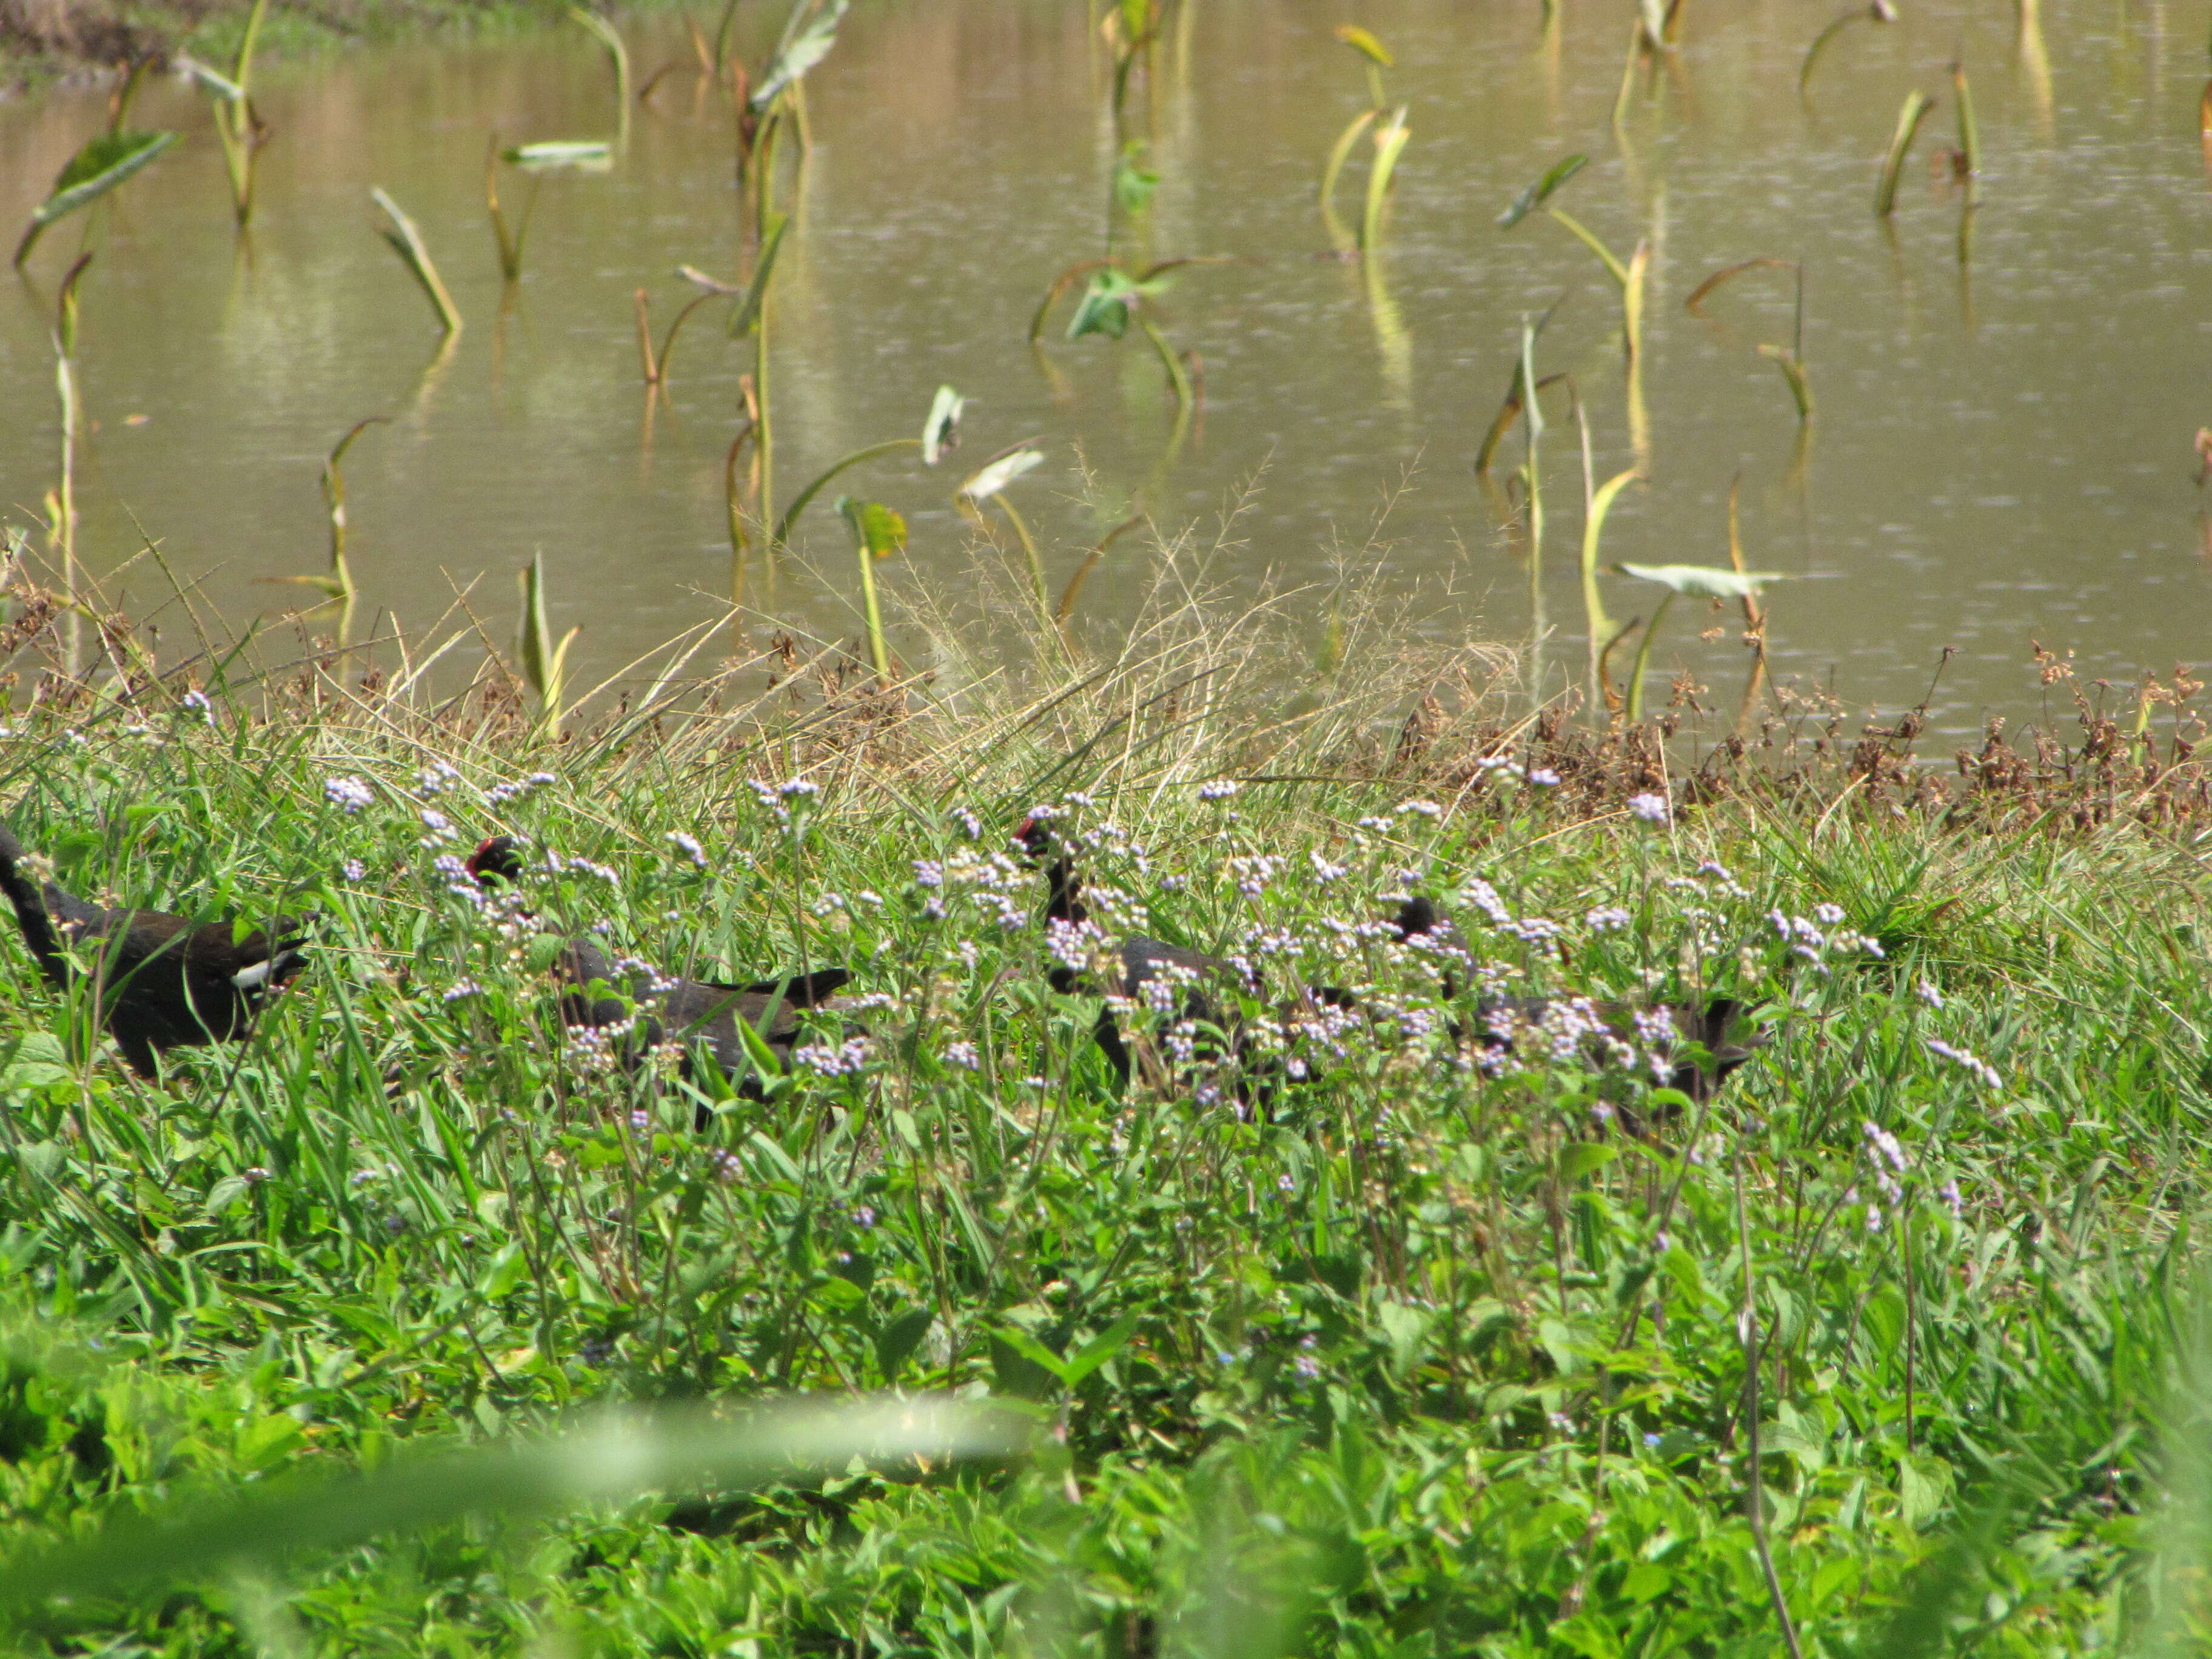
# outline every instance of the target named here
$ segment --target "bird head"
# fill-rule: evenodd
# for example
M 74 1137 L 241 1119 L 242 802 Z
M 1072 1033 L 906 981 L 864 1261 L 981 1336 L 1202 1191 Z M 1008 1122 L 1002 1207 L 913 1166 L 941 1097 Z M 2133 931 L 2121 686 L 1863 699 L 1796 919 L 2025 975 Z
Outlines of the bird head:
M 1024 817 L 1013 831 L 1011 838 L 1022 850 L 1027 860 L 1033 865 L 1042 864 L 1051 857 L 1054 849 L 1054 839 L 1045 820 L 1033 814 Z
M 1395 919 L 1395 924 L 1401 939 L 1430 933 L 1437 925 L 1439 914 L 1434 901 L 1426 896 L 1416 895 L 1408 897 L 1401 906 Z
M 465 870 L 480 884 L 484 884 L 489 878 L 511 884 L 519 883 L 524 872 L 520 843 L 514 836 L 498 836 L 485 839 L 465 862 Z

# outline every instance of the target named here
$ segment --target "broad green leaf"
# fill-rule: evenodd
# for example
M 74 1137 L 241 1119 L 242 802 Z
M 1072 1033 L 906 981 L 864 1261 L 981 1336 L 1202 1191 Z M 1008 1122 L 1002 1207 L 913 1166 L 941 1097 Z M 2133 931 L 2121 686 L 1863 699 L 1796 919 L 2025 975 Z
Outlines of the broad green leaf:
M 878 1364 L 886 1385 L 895 1381 L 897 1372 L 922 1341 L 935 1316 L 929 1308 L 915 1307 L 891 1319 L 883 1328 L 876 1343 Z
M 1109 267 L 1093 272 L 1069 325 L 1066 337 L 1072 340 L 1098 332 L 1118 339 L 1127 332 L 1134 308 L 1142 300 L 1160 292 L 1160 284 L 1137 282 L 1119 270 Z
M 1069 1386 L 1069 1369 L 1066 1364 L 1033 1336 L 1016 1325 L 1009 1323 L 1000 1328 L 995 1334 L 998 1338 L 1023 1358 L 1044 1369 L 1065 1386 Z
M 957 445 L 959 423 L 967 400 L 948 384 L 939 386 L 927 418 L 922 436 L 922 454 L 925 465 L 933 466 L 943 453 Z
M 1510 228 L 1542 204 L 1588 163 L 1588 156 L 1577 152 L 1561 160 L 1522 192 L 1497 221 L 1501 228 Z
M 841 495 L 834 505 L 851 528 L 858 545 L 877 560 L 903 551 L 907 538 L 907 526 L 902 515 L 881 502 Z
M 1620 1147 L 1613 1143 L 1582 1141 L 1574 1143 L 1566 1149 L 1560 1158 L 1560 1177 L 1563 1182 L 1571 1182 L 1603 1167 L 1619 1156 Z
M 1066 1363 L 1061 1371 L 1062 1380 L 1072 1390 L 1119 1352 L 1133 1333 L 1140 1317 L 1135 1311 L 1127 1312 Z
M 1133 215 L 1142 211 L 1149 204 L 1160 182 L 1160 173 L 1145 163 L 1143 141 L 1133 140 L 1124 148 L 1116 163 L 1112 184 L 1115 202 L 1122 213 Z
M 1002 457 L 977 471 L 963 483 L 957 493 L 978 504 L 989 498 L 1045 461 L 1043 453 L 1025 447 Z
M 87 143 L 61 170 L 47 198 L 36 209 L 15 254 L 15 264 L 20 267 L 46 227 L 110 191 L 150 163 L 178 139 L 176 132 L 161 131 L 101 134 Z
M 1654 566 L 1622 562 L 1613 567 L 1619 573 L 1663 586 L 1680 594 L 1718 599 L 1737 599 L 1758 593 L 1765 583 L 1785 579 L 1783 572 L 1739 572 L 1725 568 L 1682 564 Z
M 1334 31 L 1336 38 L 1381 68 L 1395 68 L 1395 58 L 1374 33 L 1357 25 L 1346 23 L 1338 25 Z

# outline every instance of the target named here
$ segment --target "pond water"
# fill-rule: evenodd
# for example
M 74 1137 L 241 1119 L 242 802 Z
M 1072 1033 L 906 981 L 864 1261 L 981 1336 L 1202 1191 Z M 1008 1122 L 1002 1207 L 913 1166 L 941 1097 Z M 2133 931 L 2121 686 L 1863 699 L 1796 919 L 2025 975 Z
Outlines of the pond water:
M 1591 161 L 1555 199 L 1622 255 L 1650 240 L 1641 380 L 1648 479 L 1623 491 L 1605 528 L 1605 559 L 1724 565 L 1733 480 L 1748 564 L 1789 576 L 1768 592 L 1774 667 L 1864 708 L 1912 703 L 1954 646 L 1934 708 L 1943 730 L 2039 705 L 2031 638 L 2114 680 L 2204 659 L 2211 538 L 2191 439 L 2212 417 L 2212 216 L 2196 112 L 2206 70 L 2201 7 L 2061 0 L 2025 35 L 2008 7 L 1910 0 L 1898 21 L 1844 28 L 1799 95 L 1800 63 L 1835 5 L 1686 1 L 1678 60 L 1621 89 L 1628 8 L 1565 7 L 1549 36 L 1534 3 L 1186 0 L 1130 106 L 1162 181 L 1133 239 L 1150 256 L 1205 255 L 1147 314 L 1203 368 L 1203 412 L 1180 440 L 1159 360 L 1142 335 L 1027 344 L 1028 318 L 1057 271 L 1102 252 L 1114 140 L 1104 53 L 1078 0 L 860 0 L 808 87 L 812 141 L 769 325 L 778 504 L 841 453 L 916 431 L 940 382 L 970 397 L 963 449 L 933 471 L 901 453 L 843 481 L 907 514 L 912 544 L 884 579 L 957 584 L 973 554 L 952 488 L 997 450 L 1030 439 L 1048 460 L 1012 488 L 1056 590 L 1104 531 L 1133 511 L 1212 541 L 1225 506 L 1245 504 L 1211 577 L 1319 622 L 1338 583 L 1407 595 L 1435 635 L 1526 640 L 1540 602 L 1553 690 L 1585 675 L 1579 449 L 1568 404 L 1552 393 L 1543 478 L 1549 521 L 1536 592 L 1496 487 L 1521 458 L 1516 434 L 1487 487 L 1470 463 L 1507 387 L 1522 318 L 1562 301 L 1538 346 L 1537 372 L 1574 375 L 1601 480 L 1635 464 L 1615 282 L 1591 253 L 1541 212 L 1501 230 L 1499 210 L 1567 152 Z M 647 288 L 658 329 L 686 296 L 678 264 L 733 277 L 744 265 L 729 103 L 697 74 L 678 14 L 620 18 L 641 81 L 668 62 L 611 172 L 545 180 L 520 284 L 504 294 L 483 199 L 488 143 L 601 137 L 613 124 L 609 61 L 581 29 L 264 67 L 255 89 L 268 127 L 251 235 L 236 238 L 204 97 L 168 79 L 144 90 L 133 125 L 177 127 L 183 142 L 114 198 L 54 228 L 0 300 L 0 506 L 27 524 L 57 474 L 60 426 L 48 331 L 54 285 L 88 236 L 80 353 L 89 435 L 80 475 L 81 557 L 106 571 L 156 537 L 167 563 L 234 621 L 300 596 L 260 579 L 324 564 L 320 458 L 356 420 L 380 415 L 345 465 L 361 614 L 427 627 L 465 590 L 491 639 L 512 636 L 517 568 L 543 550 L 556 629 L 581 623 L 581 667 L 605 672 L 708 616 L 728 589 L 722 470 L 751 352 L 708 307 L 682 336 L 665 399 L 641 384 L 632 291 Z M 1335 258 L 1316 202 L 1322 156 L 1369 96 L 1361 62 L 1332 32 L 1352 11 L 1397 55 L 1386 87 L 1412 126 L 1376 260 Z M 850 636 L 858 624 L 851 545 L 824 496 L 787 556 L 748 577 L 757 623 Z M 21 224 L 66 157 L 105 120 L 104 93 L 66 89 L 0 108 L 0 222 Z M 424 300 L 372 227 L 372 185 L 414 215 L 467 322 L 445 356 Z M 1747 672 L 1737 617 L 1674 605 L 1653 670 L 1689 665 L 1727 702 Z M 1792 342 L 1789 273 L 1761 270 L 1685 310 L 1712 271 L 1759 256 L 1802 262 L 1809 432 L 1762 344 Z M 1083 588 L 1078 623 L 1109 631 L 1136 602 L 1152 556 L 1125 537 Z M 1929 164 L 1954 139 L 1953 59 L 1970 75 L 1983 150 L 1976 210 Z M 1886 225 L 1871 210 L 1878 163 L 1906 92 L 1936 94 Z M 782 8 L 743 3 L 736 44 L 757 63 Z M 1649 613 L 1656 589 L 1607 574 L 1604 602 L 1617 619 Z M 142 606 L 168 591 L 143 560 L 120 585 Z M 1365 162 L 1353 160 L 1340 205 L 1357 222 Z

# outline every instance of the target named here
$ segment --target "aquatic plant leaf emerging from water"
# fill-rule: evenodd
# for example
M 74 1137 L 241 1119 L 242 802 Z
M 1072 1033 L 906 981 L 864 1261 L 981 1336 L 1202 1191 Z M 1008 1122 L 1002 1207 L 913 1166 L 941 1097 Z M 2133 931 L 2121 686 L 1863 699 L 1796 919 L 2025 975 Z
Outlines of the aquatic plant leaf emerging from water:
M 749 99 L 750 107 L 757 112 L 765 110 L 783 90 L 800 79 L 826 56 L 836 42 L 837 29 L 848 9 L 848 0 L 834 0 L 834 3 L 789 42 L 769 65 Z
M 835 504 L 837 511 L 845 518 L 861 549 L 875 559 L 884 558 L 903 550 L 907 542 L 907 528 L 902 515 L 881 502 L 841 495 Z
M 1346 23 L 1337 25 L 1334 33 L 1338 40 L 1356 51 L 1373 64 L 1383 68 L 1395 68 L 1395 58 L 1378 39 L 1368 30 L 1357 25 Z
M 590 171 L 608 171 L 612 166 L 612 145 L 605 141 L 547 141 L 505 149 L 501 158 L 511 165 L 532 172 L 571 168 Z
M 1145 298 L 1155 296 L 1164 289 L 1164 283 L 1136 281 L 1117 269 L 1107 268 L 1093 273 L 1069 325 L 1066 337 L 1072 340 L 1097 332 L 1118 339 L 1126 334 L 1135 307 Z
M 15 255 L 14 264 L 21 265 L 44 228 L 112 191 L 151 162 L 178 139 L 173 131 L 104 133 L 86 143 L 62 169 L 48 198 L 35 210 Z
M 1124 146 L 1116 163 L 1112 184 L 1116 206 L 1125 214 L 1133 215 L 1143 211 L 1149 204 L 1160 183 L 1160 173 L 1146 161 L 1146 147 L 1142 140 L 1133 140 Z
M 1000 458 L 977 471 L 963 484 L 957 494 L 977 504 L 1000 493 L 1012 483 L 1044 462 L 1044 453 L 1033 448 L 1022 448 Z
M 957 445 L 959 423 L 966 399 L 948 384 L 939 386 L 926 421 L 922 439 L 922 456 L 925 465 L 933 466 L 944 453 Z
M 1588 155 L 1577 152 L 1562 159 L 1530 185 L 1499 216 L 1497 222 L 1501 228 L 1511 228 L 1550 198 L 1588 163 Z
M 1758 593 L 1765 583 L 1784 579 L 1784 572 L 1741 572 L 1727 568 L 1681 564 L 1654 566 L 1622 562 L 1613 568 L 1622 574 L 1663 586 L 1678 593 L 1717 599 L 1738 599 Z

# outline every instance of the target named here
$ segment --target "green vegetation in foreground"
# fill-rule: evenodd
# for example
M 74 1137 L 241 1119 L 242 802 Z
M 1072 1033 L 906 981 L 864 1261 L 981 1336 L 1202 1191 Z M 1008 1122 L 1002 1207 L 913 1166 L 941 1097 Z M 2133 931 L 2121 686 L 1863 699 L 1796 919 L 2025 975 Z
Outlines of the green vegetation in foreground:
M 1776 1581 L 1805 1654 L 2140 1649 L 2160 1615 L 2154 1415 L 2173 1359 L 2208 1120 L 2206 908 L 2194 860 L 2142 814 L 2201 797 L 2199 773 L 2097 737 L 2077 754 L 1985 751 L 1956 797 L 1870 738 L 1845 780 L 1778 735 L 1768 781 L 1667 780 L 1651 743 L 1426 712 L 1391 750 L 1393 689 L 1284 719 L 1237 672 L 1248 643 L 1168 647 L 1036 702 L 918 711 L 803 673 L 739 713 L 648 709 L 548 747 L 498 685 L 434 708 L 310 671 L 252 706 L 140 680 L 134 699 L 52 697 L 6 740 L 8 816 L 78 889 L 185 910 L 324 909 L 319 959 L 241 1048 L 178 1053 L 161 1088 L 73 1049 L 72 1021 L 13 939 L 0 955 L 6 1334 L 0 1463 L 10 1558 L 177 1501 L 530 1431 L 585 1405 L 930 1390 L 1027 1412 L 1039 1449 L 1011 1467 L 860 1461 L 768 1489 L 410 1526 L 363 1547 L 276 1553 L 301 1530 L 188 1584 L 39 1607 L 15 1638 L 24 1652 L 143 1654 L 1775 1653 L 1784 1649 L 1747 1504 L 1755 1479 Z M 1087 1035 L 1097 1006 L 1048 994 L 1037 878 L 1003 854 L 1018 813 L 1061 804 L 1107 922 L 1254 958 L 1270 981 L 1356 985 L 1371 1020 L 1293 1045 L 1306 1077 L 1249 1113 L 1229 1077 L 1121 1095 Z M 665 1079 L 627 1080 L 562 1028 L 541 972 L 558 932 L 604 921 L 611 946 L 712 978 L 841 961 L 856 969 L 865 1051 L 835 1030 L 758 1105 Z M 1536 1052 L 1498 1078 L 1453 1043 L 1432 967 L 1370 926 L 1407 882 L 1449 896 L 1492 980 L 1562 995 L 1727 991 L 1759 1004 L 1775 1040 L 1708 1109 Z M 550 862 L 522 915 L 483 904 L 450 861 L 495 830 L 525 835 Z

